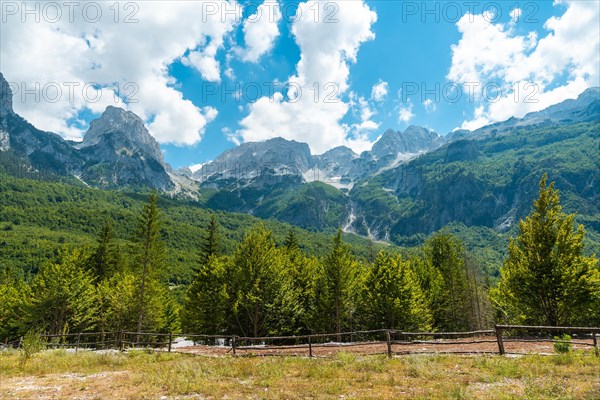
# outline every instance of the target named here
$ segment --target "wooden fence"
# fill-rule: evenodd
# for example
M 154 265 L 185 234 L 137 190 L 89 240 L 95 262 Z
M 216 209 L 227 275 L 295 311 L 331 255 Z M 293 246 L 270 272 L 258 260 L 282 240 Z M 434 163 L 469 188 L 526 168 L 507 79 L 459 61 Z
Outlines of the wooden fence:
M 358 353 L 363 352 L 370 354 L 386 354 L 389 358 L 396 354 L 419 353 L 518 354 L 524 354 L 517 348 L 506 349 L 515 344 L 538 343 L 569 343 L 583 348 L 592 347 L 596 355 L 600 356 L 598 345 L 599 327 L 564 327 L 509 325 L 496 325 L 495 329 L 464 332 L 407 332 L 391 329 L 301 335 L 253 337 L 244 337 L 232 335 L 214 335 L 175 333 L 131 332 L 126 331 L 114 332 L 91 332 L 41 335 L 48 349 L 71 348 L 76 352 L 82 349 L 98 350 L 107 349 L 116 349 L 123 351 L 129 348 L 150 348 L 169 352 L 182 350 L 173 348 L 177 338 L 183 338 L 193 342 L 192 349 L 199 345 L 207 349 L 226 348 L 225 354 L 260 354 L 305 355 L 311 357 L 323 354 L 324 350 L 341 349 L 349 351 L 356 347 Z M 566 334 L 575 334 L 572 340 L 567 341 L 554 338 L 548 334 Z M 5 342 L 2 347 L 22 347 L 22 337 L 17 341 Z

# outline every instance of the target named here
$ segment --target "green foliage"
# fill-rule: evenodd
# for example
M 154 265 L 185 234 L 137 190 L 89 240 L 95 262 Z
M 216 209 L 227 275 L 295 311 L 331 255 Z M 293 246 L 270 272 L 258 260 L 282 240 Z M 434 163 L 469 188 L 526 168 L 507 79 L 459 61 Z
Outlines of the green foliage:
M 306 334 L 318 331 L 318 317 L 317 312 L 318 308 L 317 287 L 322 278 L 323 271 L 321 263 L 317 259 L 305 256 L 300 250 L 293 245 L 293 241 L 287 241 L 288 246 L 281 250 L 281 265 L 276 274 L 277 294 L 274 300 L 270 322 L 270 332 L 277 335 Z M 291 230 L 290 236 L 294 235 Z
M 169 301 L 170 294 L 163 283 L 165 266 L 165 250 L 161 230 L 161 216 L 158 207 L 158 198 L 157 194 L 151 194 L 148 202 L 144 207 L 139 219 L 138 229 L 134 238 L 134 264 L 131 269 L 137 278 L 135 292 L 137 306 L 136 310 L 137 318 L 137 332 L 145 331 L 160 331 L 166 329 L 165 312 L 165 306 Z
M 600 273 L 596 257 L 583 257 L 583 240 L 585 231 L 582 225 L 574 227 L 574 215 L 567 215 L 562 211 L 558 190 L 554 189 L 554 183 L 547 185 L 547 178 L 545 174 L 539 184 L 539 196 L 530 215 L 520 222 L 519 236 L 515 239 L 511 239 L 508 250 L 509 254 L 501 271 L 501 279 L 497 288 L 494 292 L 495 301 L 501 316 L 507 320 L 531 324 L 560 325 L 582 324 L 593 320 L 598 321 L 598 312 L 596 300 L 600 295 Z
M 227 270 L 228 262 L 227 258 L 220 258 L 213 254 L 208 260 L 207 264 L 201 264 L 194 280 L 188 288 L 185 296 L 184 305 L 181 316 L 182 320 L 182 326 L 185 332 L 212 334 L 221 334 L 226 330 L 228 297 L 227 288 Z
M 276 296 L 276 274 L 280 256 L 275 247 L 271 232 L 267 231 L 263 225 L 257 225 L 248 233 L 236 251 L 232 259 L 232 267 L 228 278 L 231 283 L 229 297 L 232 302 L 232 313 L 235 318 L 234 329 L 238 330 L 244 335 L 260 336 L 268 333 L 267 321 L 273 308 L 273 303 Z
M 131 240 L 138 227 L 137 214 L 148 199 L 144 194 L 121 191 L 91 189 L 81 185 L 23 179 L 3 175 L 0 181 L 0 266 L 10 266 L 23 278 L 30 279 L 44 263 L 55 259 L 57 249 L 62 242 L 74 246 L 84 246 L 97 247 L 97 238 L 107 220 L 112 221 L 115 246 L 123 256 L 128 252 Z M 165 196 L 158 199 L 164 220 L 161 229 L 163 241 L 168 249 L 164 272 L 170 283 L 177 285 L 191 283 L 199 260 L 199 239 L 207 237 L 207 227 L 213 215 L 219 220 L 220 251 L 231 256 L 247 230 L 261 220 L 248 214 L 216 212 L 203 208 L 201 203 L 184 199 L 171 199 Z M 309 255 L 323 256 L 329 249 L 330 232 L 314 233 L 295 227 L 295 233 L 301 248 Z M 354 235 L 344 235 L 344 239 L 352 245 L 352 254 L 362 259 L 368 255 L 368 240 Z M 278 245 L 282 243 L 292 227 L 284 223 L 271 220 L 264 222 L 266 228 L 273 232 L 273 238 Z M 9 226 L 9 230 L 2 229 Z
M 567 334 L 563 334 L 562 336 L 556 336 L 552 339 L 562 342 L 557 342 L 553 343 L 554 348 L 555 352 L 559 354 L 563 354 L 570 353 L 572 349 L 571 336 Z
M 97 289 L 98 309 L 98 313 L 97 326 L 99 331 L 132 331 L 136 329 L 137 318 L 136 297 L 136 279 L 134 275 L 127 273 L 118 273 L 98 283 Z
M 434 310 L 434 321 L 435 327 L 443 331 L 454 331 L 469 330 L 469 315 L 468 311 L 469 291 L 465 263 L 465 251 L 461 243 L 453 236 L 441 231 L 431 237 L 427 242 L 424 248 L 424 255 L 430 281 L 427 285 L 433 302 L 430 306 Z
M 122 271 L 123 267 L 123 262 L 118 245 L 115 240 L 112 223 L 109 219 L 106 219 L 97 239 L 97 245 L 96 249 L 89 259 L 87 264 L 97 278 L 101 280 L 111 276 L 118 272 Z
M 202 245 L 201 252 L 201 264 L 206 265 L 211 257 L 220 255 L 222 251 L 221 246 L 221 242 L 217 220 L 215 215 L 211 215 L 210 222 L 207 231 L 207 235 Z
M 432 324 L 432 315 L 423 292 L 420 286 L 416 275 L 409 262 L 403 260 L 398 256 L 393 256 L 380 252 L 371 266 L 367 274 L 362 291 L 361 305 L 359 314 L 364 320 L 364 327 L 373 328 L 398 329 L 408 331 L 430 331 Z
M 46 349 L 47 344 L 47 340 L 40 335 L 42 335 L 42 331 L 38 329 L 30 329 L 23 337 L 21 345 L 21 365 L 23 366 L 33 355 L 42 351 Z
M 97 314 L 97 307 L 94 284 L 94 279 L 90 272 L 84 268 L 82 264 L 85 259 L 80 250 L 67 251 L 63 250 L 59 255 L 58 261 L 46 263 L 32 281 L 31 288 L 31 297 L 26 300 L 24 320 L 23 324 L 26 330 L 30 328 L 40 329 L 53 334 L 62 333 L 65 329 L 75 332 L 83 332 L 93 330 L 95 326 L 95 318 Z
M 323 274 L 322 279 L 317 289 L 317 296 L 319 299 L 319 316 L 321 329 L 328 332 L 341 332 L 351 325 L 353 312 L 355 307 L 355 285 L 358 269 L 356 262 L 350 253 L 350 246 L 342 241 L 342 229 L 338 229 L 337 235 L 333 238 L 331 251 L 323 260 Z
M 0 338 L 12 338 L 17 337 L 20 330 L 20 324 L 25 311 L 25 305 L 30 296 L 29 288 L 24 281 L 11 275 L 10 271 L 3 271 L 0 275 Z

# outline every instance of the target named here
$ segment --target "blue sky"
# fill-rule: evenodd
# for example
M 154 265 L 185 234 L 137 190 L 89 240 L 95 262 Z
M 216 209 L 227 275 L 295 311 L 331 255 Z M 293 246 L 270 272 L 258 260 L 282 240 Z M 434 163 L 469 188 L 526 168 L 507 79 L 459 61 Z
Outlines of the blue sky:
M 348 145 L 358 152 L 366 149 L 387 129 L 403 130 L 409 125 L 422 125 L 443 134 L 457 128 L 474 128 L 515 115 L 520 116 L 573 96 L 598 82 L 599 2 L 557 1 L 441 2 L 381 1 L 237 2 L 215 2 L 216 10 L 198 2 L 140 2 L 130 10 L 124 1 L 119 17 L 104 8 L 105 20 L 92 21 L 88 18 L 54 21 L 42 13 L 42 22 L 20 20 L 19 10 L 3 9 L 0 68 L 9 80 L 31 87 L 37 82 L 95 82 L 93 89 L 104 95 L 101 101 L 92 102 L 78 91 L 69 101 L 33 103 L 15 96 L 15 109 L 39 127 L 76 140 L 82 136 L 90 119 L 98 116 L 111 102 L 140 114 L 164 151 L 166 161 L 176 168 L 206 162 L 239 143 L 280 136 L 308 143 L 316 154 L 338 145 Z M 126 99 L 124 84 L 135 83 L 133 101 Z M 30 42 L 43 34 L 47 49 L 41 49 Z M 232 17 L 221 13 L 228 7 L 241 13 Z M 290 87 L 299 88 L 302 96 L 295 100 Z M 125 24 L 124 17 L 129 12 L 137 22 Z M 465 91 L 472 87 L 472 99 Z M 116 82 L 121 91 L 113 91 Z M 244 95 L 236 95 L 236 86 Z

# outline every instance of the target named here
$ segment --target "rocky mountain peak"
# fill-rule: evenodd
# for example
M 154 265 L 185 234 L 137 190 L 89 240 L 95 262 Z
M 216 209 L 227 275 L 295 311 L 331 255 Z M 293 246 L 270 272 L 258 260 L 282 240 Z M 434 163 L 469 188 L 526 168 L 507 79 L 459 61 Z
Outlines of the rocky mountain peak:
M 13 94 L 9 84 L 4 77 L 2 73 L 0 73 L 0 117 L 5 117 L 10 114 L 15 114 L 12 107 L 13 101 Z
M 386 130 L 379 140 L 373 146 L 371 153 L 376 159 L 394 155 L 410 153 L 416 153 L 435 148 L 442 144 L 441 138 L 438 134 L 431 130 L 423 127 L 415 126 L 411 125 L 403 132 L 390 129 Z
M 146 128 L 142 119 L 132 112 L 113 106 L 108 106 L 102 115 L 97 119 L 92 121 L 89 128 L 84 137 L 83 141 L 80 145 L 80 149 L 106 143 L 110 141 L 117 151 L 123 148 L 130 152 L 138 152 L 145 156 L 149 156 L 163 163 L 163 156 L 158 143 L 150 134 Z

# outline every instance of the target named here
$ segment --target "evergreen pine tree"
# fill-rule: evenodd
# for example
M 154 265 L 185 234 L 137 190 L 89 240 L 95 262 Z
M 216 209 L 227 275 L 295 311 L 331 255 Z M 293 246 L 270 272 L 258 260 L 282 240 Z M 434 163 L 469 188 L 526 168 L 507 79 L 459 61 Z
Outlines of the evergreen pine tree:
M 415 273 L 408 262 L 404 261 L 399 256 L 393 257 L 380 251 L 371 267 L 364 282 L 362 300 L 361 314 L 365 319 L 365 328 L 370 329 L 392 329 L 426 331 L 431 330 L 432 316 L 418 281 Z
M 31 286 L 31 296 L 26 306 L 25 325 L 24 332 L 30 328 L 39 329 L 55 334 L 66 331 L 83 332 L 92 330 L 95 326 L 97 306 L 95 289 L 93 283 L 94 278 L 90 272 L 83 267 L 85 259 L 77 249 L 71 252 L 63 250 L 59 255 L 59 261 L 45 263 L 33 280 Z
M 193 281 L 187 290 L 184 301 L 184 307 L 182 310 L 182 325 L 185 332 L 194 333 L 215 334 L 223 334 L 226 329 L 228 296 L 226 281 L 226 276 L 228 264 L 228 260 L 213 255 L 209 259 L 207 264 L 201 264 Z
M 290 251 L 297 250 L 299 249 L 299 245 L 294 229 L 290 229 L 289 233 L 288 234 L 284 243 L 284 246 Z
M 100 230 L 97 241 L 97 246 L 94 252 L 88 260 L 88 266 L 93 272 L 96 278 L 100 280 L 107 278 L 120 271 L 122 262 L 119 250 L 115 242 L 114 237 L 112 224 L 110 220 L 106 219 L 101 230 Z
M 443 283 L 441 287 L 437 284 L 432 287 L 440 292 L 432 294 L 438 303 L 433 308 L 435 326 L 441 330 L 454 331 L 463 331 L 469 328 L 469 289 L 465 264 L 465 251 L 460 241 L 450 234 L 440 231 L 433 235 L 426 243 L 424 248 L 425 260 L 429 267 L 439 272 Z M 430 271 L 431 277 L 435 280 L 435 272 Z
M 212 256 L 220 256 L 221 252 L 221 241 L 219 231 L 218 223 L 216 218 L 214 214 L 213 214 L 208 225 L 207 234 L 201 247 L 201 265 L 205 265 L 208 264 L 209 260 Z
M 279 255 L 275 247 L 271 232 L 266 230 L 263 225 L 257 225 L 245 237 L 243 241 L 238 247 L 232 259 L 230 294 L 229 295 L 232 305 L 231 315 L 233 319 L 231 325 L 233 331 L 246 335 L 260 336 L 269 333 L 270 312 L 277 292 L 277 286 L 276 271 L 280 265 Z
M 144 207 L 140 219 L 138 229 L 134 238 L 136 253 L 134 273 L 138 279 L 137 288 L 137 324 L 136 328 L 138 333 L 145 329 L 156 329 L 161 325 L 162 307 L 160 296 L 162 289 L 160 280 L 164 266 L 165 252 L 161 232 L 160 212 L 158 208 L 158 197 L 155 193 L 149 196 L 149 201 Z
M 356 270 L 356 263 L 350 253 L 350 247 L 343 242 L 341 228 L 339 228 L 336 235 L 333 239 L 331 252 L 323 259 L 323 290 L 320 307 L 321 311 L 321 320 L 325 329 L 329 332 L 334 332 L 339 333 L 351 323 L 352 310 L 354 306 L 352 299 L 354 282 Z
M 551 325 L 589 324 L 598 313 L 596 299 L 600 298 L 600 273 L 598 269 L 598 260 L 594 257 L 584 257 L 583 252 L 584 227 L 580 225 L 575 228 L 573 214 L 567 215 L 562 211 L 558 190 L 554 189 L 554 182 L 547 186 L 547 177 L 545 174 L 539 183 L 539 195 L 529 216 L 520 221 L 518 238 L 510 240 L 507 258 L 501 271 L 501 278 L 498 286 L 494 293 L 495 302 L 504 318 L 521 323 Z

